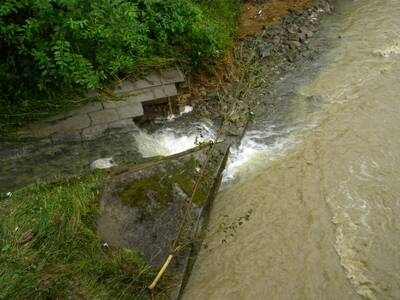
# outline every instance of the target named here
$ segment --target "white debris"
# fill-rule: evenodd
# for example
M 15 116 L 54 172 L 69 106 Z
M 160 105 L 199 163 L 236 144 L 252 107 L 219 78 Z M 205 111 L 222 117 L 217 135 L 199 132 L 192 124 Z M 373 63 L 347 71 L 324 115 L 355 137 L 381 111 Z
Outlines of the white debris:
M 171 122 L 178 118 L 178 117 L 191 112 L 193 111 L 193 108 L 194 107 L 186 105 L 188 106 L 184 106 L 180 113 L 178 114 L 180 115 L 177 115 L 173 114 L 168 116 L 167 118 L 167 122 Z
M 255 19 L 261 16 L 262 14 L 262 10 L 259 10 L 255 16 L 254 16 L 250 18 Z
M 178 117 L 174 114 L 170 115 L 167 117 L 167 122 L 175 121 L 174 120 Z
M 12 192 L 8 192 L 4 195 L 6 195 L 6 197 L 11 197 L 12 196 Z
M 117 165 L 114 161 L 112 157 L 107 157 L 109 158 L 104 158 L 98 159 L 92 162 L 90 166 L 90 167 L 92 170 L 99 169 L 107 169 Z
M 185 105 L 180 113 L 180 115 L 186 114 L 189 113 L 193 111 L 193 107 L 188 105 L 186 105 L 186 107 Z

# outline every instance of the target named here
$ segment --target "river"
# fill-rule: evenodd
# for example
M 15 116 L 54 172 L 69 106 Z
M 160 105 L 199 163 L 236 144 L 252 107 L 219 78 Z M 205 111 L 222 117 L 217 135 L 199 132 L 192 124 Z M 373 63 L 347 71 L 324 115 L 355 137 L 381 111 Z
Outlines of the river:
M 277 111 L 275 118 L 266 120 L 259 116 L 245 137 L 241 146 L 233 152 L 225 177 L 225 183 L 214 204 L 205 244 L 198 257 L 183 298 L 187 300 L 304 299 L 400 299 L 400 47 L 400 0 L 378 0 L 346 1 L 336 2 L 336 15 L 325 18 L 318 39 L 329 40 L 329 46 L 311 67 L 282 80 L 282 86 L 291 81 L 295 91 L 284 104 L 286 108 Z

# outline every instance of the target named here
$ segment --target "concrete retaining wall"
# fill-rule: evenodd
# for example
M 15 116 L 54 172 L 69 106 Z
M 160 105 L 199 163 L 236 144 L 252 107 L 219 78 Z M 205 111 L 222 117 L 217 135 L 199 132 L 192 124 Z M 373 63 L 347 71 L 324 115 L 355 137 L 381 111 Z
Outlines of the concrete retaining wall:
M 42 139 L 49 138 L 54 142 L 61 140 L 75 141 L 96 139 L 101 136 L 108 130 L 126 128 L 136 129 L 134 120 L 144 115 L 143 105 L 148 103 L 165 102 L 171 97 L 177 96 L 177 92 L 176 83 L 183 82 L 184 77 L 181 71 L 177 68 L 169 68 L 151 72 L 143 78 L 138 80 L 127 79 L 116 83 L 112 89 L 104 89 L 103 93 L 93 92 L 89 93 L 89 97 L 97 98 L 98 102 L 91 103 L 81 108 L 58 115 L 47 119 L 41 122 L 29 126 L 20 132 L 21 137 Z

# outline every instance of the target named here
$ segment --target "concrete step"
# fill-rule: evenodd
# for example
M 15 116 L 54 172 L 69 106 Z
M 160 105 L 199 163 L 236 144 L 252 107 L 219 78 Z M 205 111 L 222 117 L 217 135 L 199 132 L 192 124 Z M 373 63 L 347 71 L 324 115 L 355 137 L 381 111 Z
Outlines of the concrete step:
M 115 96 L 127 96 L 136 91 L 164 85 L 168 85 L 184 81 L 184 77 L 182 73 L 179 69 L 175 67 L 176 68 L 168 68 L 161 70 L 155 71 L 151 71 L 146 77 L 134 81 L 130 79 L 127 79 L 120 82 L 115 86 L 112 92 Z
M 135 90 L 125 94 L 123 97 L 118 98 L 118 100 L 112 100 L 104 101 L 103 104 L 104 108 L 115 108 L 119 107 L 124 106 L 128 103 L 133 104 L 142 103 L 175 96 L 178 94 L 175 84 L 166 84 L 168 85 L 157 86 L 144 89 L 140 90 Z
M 88 93 L 88 97 L 100 97 L 101 101 L 97 102 L 91 103 L 81 108 L 66 112 L 29 126 L 20 132 L 20 137 L 48 138 L 59 140 L 66 136 L 74 140 L 85 139 L 90 139 L 99 136 L 108 129 L 112 128 L 116 124 L 126 124 L 130 126 L 134 119 L 144 115 L 143 103 L 156 103 L 165 102 L 170 97 L 177 96 L 178 92 L 175 83 L 184 81 L 184 77 L 181 71 L 176 67 L 153 71 L 151 71 L 148 75 L 141 79 L 135 81 L 128 79 L 118 83 L 115 88 L 108 95 L 95 92 Z

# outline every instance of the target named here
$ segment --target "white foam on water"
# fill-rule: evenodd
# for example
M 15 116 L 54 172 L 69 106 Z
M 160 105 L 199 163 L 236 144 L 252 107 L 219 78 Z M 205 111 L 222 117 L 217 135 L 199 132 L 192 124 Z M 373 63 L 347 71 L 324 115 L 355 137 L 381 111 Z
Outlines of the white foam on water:
M 356 289 L 357 293 L 367 299 L 373 300 L 377 299 L 374 292 L 378 289 L 374 282 L 367 276 L 368 272 L 367 266 L 362 262 L 367 260 L 366 253 L 368 253 L 369 244 L 372 238 L 373 231 L 369 225 L 367 220 L 371 210 L 368 201 L 364 199 L 355 191 L 350 190 L 344 181 L 339 190 L 343 196 L 343 203 L 327 197 L 327 201 L 330 206 L 333 213 L 332 221 L 336 226 L 336 234 L 335 249 L 340 259 L 341 264 L 346 271 L 346 276 L 352 283 Z
M 145 157 L 162 156 L 166 156 L 186 151 L 197 146 L 200 143 L 211 141 L 215 139 L 215 133 L 212 126 L 202 123 L 194 123 L 189 128 L 181 129 L 166 128 L 157 131 L 151 134 L 141 131 L 135 136 L 138 146 L 139 152 Z
M 274 131 L 274 127 L 272 126 L 262 131 L 250 131 L 245 134 L 239 147 L 235 147 L 231 148 L 230 155 L 223 176 L 223 183 L 231 183 L 243 176 L 253 173 L 259 169 L 265 167 L 265 164 L 278 158 L 286 155 L 288 151 L 294 147 L 298 142 L 293 135 L 287 135 L 280 133 Z M 269 138 L 273 139 L 272 143 L 266 142 Z
M 185 106 L 184 106 L 182 110 L 179 114 L 179 115 L 172 114 L 167 117 L 167 121 L 170 122 L 174 121 L 179 117 L 185 114 L 188 114 L 192 112 L 193 111 L 193 107 L 188 105 L 187 105 Z
M 227 184 L 235 182 L 241 178 L 265 168 L 268 163 L 285 156 L 302 141 L 301 134 L 317 127 L 317 123 L 311 122 L 308 124 L 301 123 L 291 127 L 287 127 L 283 129 L 279 129 L 274 125 L 265 126 L 262 130 L 249 130 L 244 136 L 239 147 L 231 147 L 230 154 L 226 168 L 223 174 L 222 184 Z
M 374 54 L 387 58 L 393 55 L 397 55 L 400 54 L 400 44 L 398 43 L 391 45 L 386 47 L 382 49 L 375 50 L 374 53 Z

